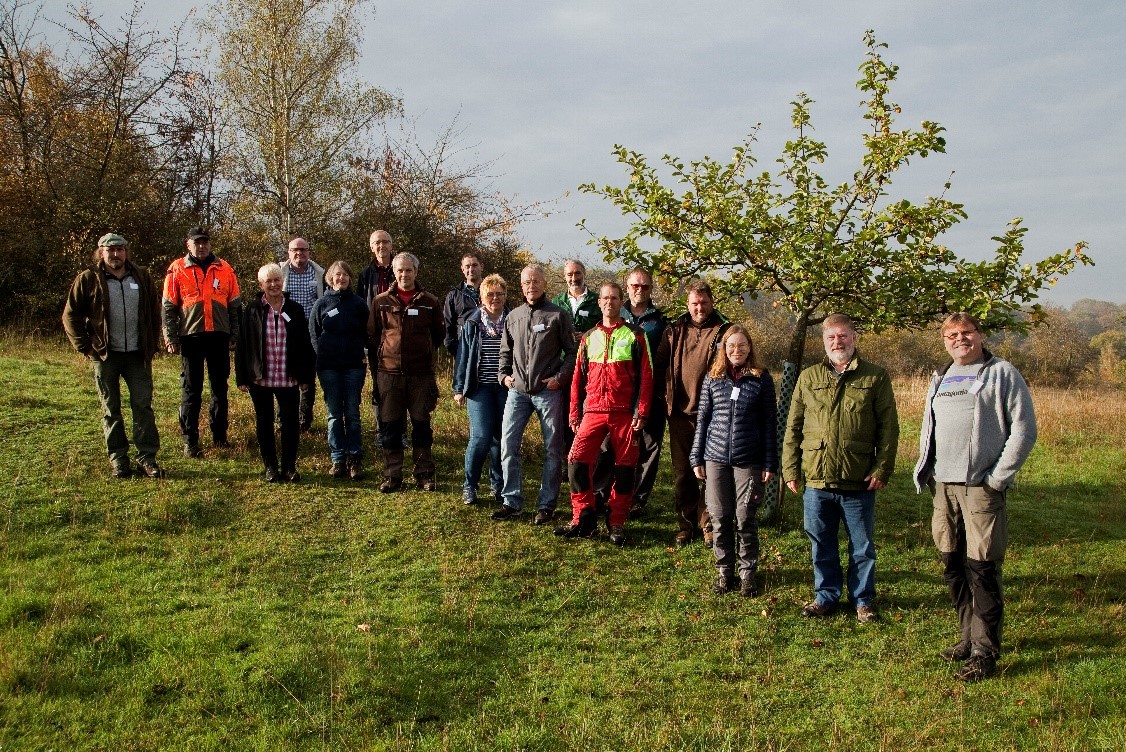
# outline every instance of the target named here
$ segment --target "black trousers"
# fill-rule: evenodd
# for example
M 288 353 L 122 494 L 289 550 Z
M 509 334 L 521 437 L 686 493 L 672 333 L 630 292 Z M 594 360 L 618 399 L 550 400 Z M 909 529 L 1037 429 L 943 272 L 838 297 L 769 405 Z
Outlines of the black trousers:
M 199 418 L 201 410 L 205 365 L 210 387 L 209 422 L 213 441 L 226 442 L 228 432 L 228 382 L 231 368 L 230 361 L 229 336 L 225 333 L 210 332 L 182 337 L 180 341 L 182 363 L 181 380 L 182 392 L 179 416 L 181 431 L 186 444 L 198 445 L 199 439 Z
M 263 387 L 252 383 L 248 387 L 255 411 L 256 436 L 264 467 L 278 469 L 278 459 L 274 428 L 275 422 L 275 401 L 276 401 L 280 423 L 281 453 L 281 472 L 295 471 L 299 440 L 299 387 Z

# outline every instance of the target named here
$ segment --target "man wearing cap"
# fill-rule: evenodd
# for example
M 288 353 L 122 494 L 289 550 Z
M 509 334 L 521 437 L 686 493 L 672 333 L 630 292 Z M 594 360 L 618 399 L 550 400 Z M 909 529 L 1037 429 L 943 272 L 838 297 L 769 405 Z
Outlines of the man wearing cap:
M 299 236 L 293 238 L 288 245 L 288 259 L 280 264 L 283 277 L 283 291 L 288 294 L 290 300 L 302 306 L 306 316 L 306 320 L 310 320 L 313 304 L 324 294 L 325 284 L 325 269 L 311 259 L 311 247 L 305 238 Z M 299 415 L 299 424 L 301 432 L 308 432 L 311 427 L 315 397 L 315 379 L 311 379 L 307 390 L 300 392 Z
M 205 364 L 211 390 L 209 420 L 213 446 L 220 448 L 228 447 L 228 383 L 230 372 L 230 351 L 234 350 L 237 339 L 241 299 L 236 275 L 231 266 L 213 254 L 208 231 L 200 226 L 189 230 L 186 242 L 188 253 L 171 263 L 164 281 L 163 304 L 163 325 L 167 351 L 182 357 L 180 421 L 185 457 L 196 458 L 203 456 L 199 444 L 199 424 Z
M 151 478 L 163 478 L 164 472 L 156 462 L 159 438 L 152 406 L 153 382 L 151 364 L 159 343 L 160 303 L 156 287 L 147 271 L 130 261 L 127 240 L 120 235 L 110 233 L 100 237 L 94 256 L 94 266 L 79 273 L 73 283 L 66 301 L 62 321 L 66 333 L 74 349 L 91 360 L 102 409 L 103 432 L 114 478 L 126 478 L 133 475 L 121 406 L 120 383 L 123 379 L 128 390 L 132 419 L 132 436 L 138 459 L 137 472 Z

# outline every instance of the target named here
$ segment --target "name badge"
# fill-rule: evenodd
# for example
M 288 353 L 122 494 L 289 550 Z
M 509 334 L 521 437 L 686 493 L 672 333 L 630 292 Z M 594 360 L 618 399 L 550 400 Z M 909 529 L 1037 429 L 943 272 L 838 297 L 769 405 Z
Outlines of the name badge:
M 130 289 L 136 290 L 139 289 L 139 285 L 135 282 L 130 282 L 129 285 Z
M 213 288 L 217 290 L 218 290 L 220 286 L 220 282 L 218 278 L 213 281 Z
M 409 316 L 416 316 L 420 315 L 418 309 L 412 309 L 408 309 L 407 310 L 406 314 Z
M 976 380 L 969 389 L 969 394 L 977 394 L 984 388 L 984 384 L 981 380 Z
M 291 322 L 291 318 L 287 313 L 283 311 L 280 316 L 287 322 Z
M 731 390 L 730 399 L 733 401 L 738 399 L 740 392 L 740 387 L 733 387 Z
M 329 310 L 327 314 L 329 318 L 334 317 L 338 314 L 339 310 L 340 309 L 334 308 L 330 310 Z
M 540 333 L 544 332 L 546 329 L 546 325 L 541 323 L 537 324 L 534 324 L 532 328 L 533 332 Z

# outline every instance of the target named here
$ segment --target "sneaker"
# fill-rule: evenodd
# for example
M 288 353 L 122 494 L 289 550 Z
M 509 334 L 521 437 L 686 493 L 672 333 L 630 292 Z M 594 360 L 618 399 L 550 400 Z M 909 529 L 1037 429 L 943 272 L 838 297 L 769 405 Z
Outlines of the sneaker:
M 624 546 L 626 538 L 623 526 L 618 525 L 609 527 L 609 542 L 616 546 Z
M 522 511 L 502 504 L 499 508 L 492 513 L 491 519 L 495 521 L 505 521 L 518 518 L 522 515 Z
M 540 526 L 548 524 L 554 519 L 554 510 L 538 510 L 533 520 L 533 525 Z
M 346 463 L 343 461 L 333 461 L 330 471 L 330 477 L 337 479 L 343 478 L 348 475 L 348 469 Z
M 276 483 L 280 481 L 280 475 L 276 469 L 272 467 L 266 467 L 264 473 L 264 480 L 268 483 Z
M 712 592 L 717 595 L 724 595 L 741 586 L 737 577 L 718 574 L 711 587 Z
M 203 457 L 203 452 L 197 443 L 185 443 L 183 447 L 183 455 L 187 458 L 197 459 Z
M 743 575 L 741 579 L 740 592 L 740 596 L 748 598 L 756 598 L 760 594 L 756 579 L 753 573 Z
M 941 651 L 939 655 L 942 659 L 948 662 L 961 662 L 966 660 L 971 656 L 972 650 L 971 642 L 961 641 L 956 644 L 948 648 Z
M 837 604 L 822 604 L 815 601 L 805 605 L 802 610 L 802 616 L 809 618 L 821 618 L 829 616 L 837 610 Z
M 996 658 L 982 653 L 973 653 L 963 666 L 955 672 L 955 678 L 961 681 L 969 683 L 980 681 L 994 675 L 996 671 Z
M 282 471 L 282 478 L 285 482 L 296 483 L 301 481 L 301 474 L 295 469 Z
M 143 475 L 148 478 L 155 479 L 165 478 L 166 474 L 165 470 L 158 465 L 154 460 L 143 460 L 138 463 L 138 473 Z
M 476 505 L 478 501 L 476 489 L 467 487 L 462 489 L 462 502 L 466 505 Z
M 862 624 L 866 624 L 878 622 L 880 617 L 875 608 L 869 605 L 863 605 L 856 608 L 856 618 L 858 623 Z
M 114 478 L 123 479 L 129 478 L 133 475 L 133 471 L 131 465 L 128 460 L 120 462 L 114 462 L 111 472 Z
M 391 493 L 399 491 L 402 487 L 403 484 L 401 479 L 389 478 L 382 482 L 379 488 L 380 492 L 385 493 Z

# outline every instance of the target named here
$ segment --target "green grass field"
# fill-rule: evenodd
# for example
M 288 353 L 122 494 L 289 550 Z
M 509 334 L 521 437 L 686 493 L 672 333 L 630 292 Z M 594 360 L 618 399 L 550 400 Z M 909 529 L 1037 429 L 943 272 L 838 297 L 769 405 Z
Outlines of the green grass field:
M 898 389 L 904 426 L 898 474 L 879 498 L 877 527 L 880 624 L 860 627 L 847 612 L 813 623 L 798 613 L 810 594 L 811 573 L 797 498 L 788 497 L 784 529 L 764 528 L 763 597 L 711 596 L 712 556 L 698 544 L 680 551 L 668 548 L 674 530 L 667 470 L 648 519 L 630 525 L 623 550 L 605 541 L 559 541 L 545 528 L 489 521 L 490 507 L 464 508 L 459 499 L 460 469 L 468 428 L 445 388 L 436 421 L 439 493 L 379 494 L 376 471 L 361 483 L 329 480 L 323 405 L 301 451 L 299 486 L 260 482 L 249 398 L 232 390 L 232 450 L 193 461 L 179 456 L 177 359 L 157 361 L 157 410 L 169 480 L 113 480 L 102 448 L 97 402 L 88 366 L 56 340 L 8 338 L 0 346 L 0 750 L 320 749 L 459 750 L 1073 750 L 1126 748 L 1126 483 L 1126 398 L 1121 394 L 1035 390 L 1042 438 L 1010 499 L 1012 539 L 1005 571 L 1008 605 L 1001 677 L 966 687 L 936 655 L 957 637 L 929 532 L 930 501 L 910 488 L 923 387 L 911 383 Z M 526 491 L 535 484 L 537 444 L 529 441 Z

